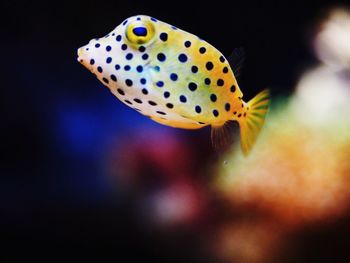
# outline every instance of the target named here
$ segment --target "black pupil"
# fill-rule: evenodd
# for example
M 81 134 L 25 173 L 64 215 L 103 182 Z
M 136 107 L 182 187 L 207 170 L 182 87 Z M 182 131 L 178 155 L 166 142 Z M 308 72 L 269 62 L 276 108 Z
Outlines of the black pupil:
M 143 37 L 147 35 L 147 29 L 144 27 L 136 27 L 133 29 L 133 33 L 137 36 L 143 36 Z

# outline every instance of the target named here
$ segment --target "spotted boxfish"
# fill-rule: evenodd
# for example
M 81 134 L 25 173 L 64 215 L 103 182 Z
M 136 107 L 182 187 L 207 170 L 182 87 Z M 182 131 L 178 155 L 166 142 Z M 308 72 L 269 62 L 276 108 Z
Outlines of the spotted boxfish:
M 217 49 L 207 42 L 192 34 L 149 16 L 138 15 L 126 19 L 111 32 L 104 37 L 92 39 L 88 44 L 78 49 L 78 61 L 88 69 L 122 102 L 159 123 L 173 127 L 187 129 L 197 129 L 210 125 L 213 147 L 219 150 L 225 148 L 232 137 L 229 126 L 232 121 L 239 122 L 241 147 L 243 152 L 246 156 L 253 146 L 260 131 L 263 126 L 269 103 L 269 92 L 265 89 L 248 102 L 243 101 L 243 95 L 238 85 L 235 75 L 235 68 Z

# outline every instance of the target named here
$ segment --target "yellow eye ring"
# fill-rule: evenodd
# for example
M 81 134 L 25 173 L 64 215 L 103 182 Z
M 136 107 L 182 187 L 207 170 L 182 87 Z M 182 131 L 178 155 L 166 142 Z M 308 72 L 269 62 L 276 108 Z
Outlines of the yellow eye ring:
M 126 38 L 133 44 L 144 44 L 148 42 L 153 38 L 155 31 L 154 27 L 152 22 L 148 21 L 134 21 L 127 25 L 126 32 Z

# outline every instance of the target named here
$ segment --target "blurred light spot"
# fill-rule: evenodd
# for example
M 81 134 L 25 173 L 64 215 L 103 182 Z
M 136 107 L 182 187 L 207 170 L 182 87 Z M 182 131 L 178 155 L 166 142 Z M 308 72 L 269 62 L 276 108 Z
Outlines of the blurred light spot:
M 320 28 L 314 40 L 314 46 L 316 53 L 320 60 L 327 64 L 339 69 L 343 67 L 350 68 L 350 12 L 346 9 L 338 8 L 331 11 L 329 15 L 329 18 L 320 25 Z
M 350 100 L 350 80 L 341 77 L 328 67 L 324 66 L 321 66 L 309 71 L 302 76 L 296 88 L 297 90 L 297 99 L 293 101 L 294 103 L 295 111 L 299 118 L 307 122 L 321 124 L 330 126 L 335 121 L 346 121 L 350 115 L 350 107 L 348 107 Z
M 213 247 L 217 254 L 226 262 L 257 263 L 280 262 L 274 260 L 278 259 L 278 257 L 284 243 L 283 239 L 281 239 L 281 232 L 278 225 L 268 221 L 250 220 L 245 219 L 240 221 L 229 224 L 225 224 L 219 227 L 219 231 L 215 234 L 215 238 L 214 242 L 210 242 L 211 247 Z
M 164 225 L 185 224 L 192 223 L 196 218 L 199 214 L 200 210 L 200 203 L 199 194 L 196 188 L 194 188 L 191 184 L 182 182 L 172 184 L 168 187 L 164 188 L 157 192 L 150 198 L 148 203 L 149 215 L 152 221 L 158 225 Z
M 92 154 L 96 151 L 98 147 L 98 143 L 105 127 L 101 121 L 102 120 L 98 120 L 96 114 L 95 114 L 88 110 L 83 108 L 75 108 L 75 110 L 71 110 L 67 109 L 61 113 L 59 121 L 59 127 L 60 127 L 58 136 L 60 136 L 63 140 L 66 146 L 69 147 L 70 151 L 74 151 L 74 153 L 83 155 L 86 154 Z

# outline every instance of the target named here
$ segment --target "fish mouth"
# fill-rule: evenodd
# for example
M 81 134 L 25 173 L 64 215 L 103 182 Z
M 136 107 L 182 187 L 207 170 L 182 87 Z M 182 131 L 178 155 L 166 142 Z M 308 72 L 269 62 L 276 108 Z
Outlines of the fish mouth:
M 77 61 L 90 71 L 93 72 L 93 66 L 88 62 L 89 60 L 88 54 L 86 54 L 85 50 L 84 52 L 85 46 L 83 47 L 78 48 L 77 53 Z
M 83 56 L 83 49 L 81 48 L 80 47 L 77 51 L 77 61 L 82 64 L 83 64 L 84 61 Z

